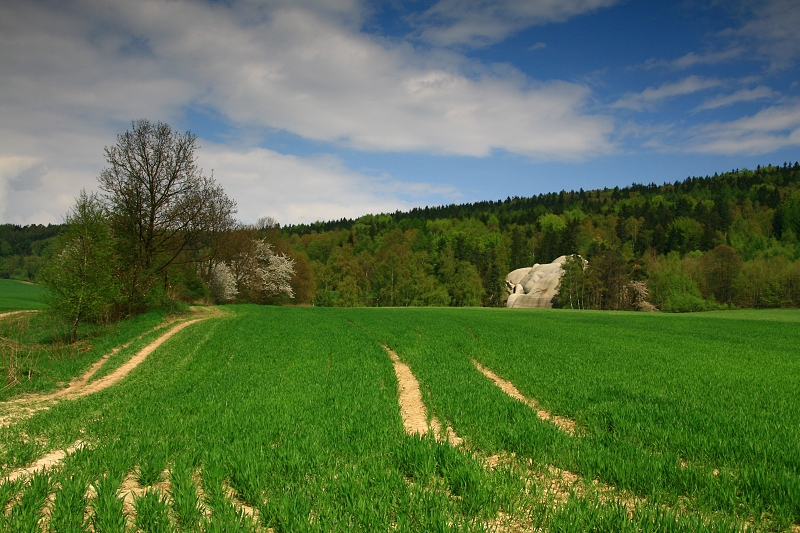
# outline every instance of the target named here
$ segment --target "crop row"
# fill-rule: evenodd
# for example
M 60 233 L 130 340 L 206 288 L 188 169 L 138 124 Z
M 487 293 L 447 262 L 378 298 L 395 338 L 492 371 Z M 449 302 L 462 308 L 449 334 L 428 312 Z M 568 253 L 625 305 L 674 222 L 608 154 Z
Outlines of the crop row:
M 739 320 L 736 314 L 685 316 L 598 313 L 542 312 L 507 313 L 488 310 L 463 310 L 445 315 L 424 309 L 398 316 L 389 311 L 379 314 L 360 313 L 353 319 L 402 354 L 429 393 L 428 400 L 439 417 L 447 420 L 468 442 L 489 453 L 514 452 L 542 464 L 552 464 L 670 506 L 689 505 L 708 514 L 720 513 L 746 520 L 765 520 L 780 530 L 800 522 L 800 449 L 791 443 L 800 442 L 800 362 L 796 350 L 800 342 L 796 311 L 771 320 Z M 534 412 L 519 402 L 510 401 L 471 365 L 472 358 L 495 371 L 550 411 L 577 420 L 583 437 L 573 438 L 537 420 Z
M 160 347 L 120 384 L 93 395 L 60 403 L 0 434 L 3 450 L 38 450 L 65 447 L 79 440 L 89 445 L 67 457 L 57 469 L 22 480 L 0 484 L 1 529 L 12 531 L 233 531 L 270 528 L 277 531 L 479 531 L 508 526 L 553 531 L 734 531 L 752 517 L 756 527 L 784 529 L 797 518 L 791 506 L 782 507 L 741 482 L 744 462 L 716 462 L 691 453 L 669 455 L 670 446 L 632 439 L 625 423 L 618 432 L 601 431 L 591 402 L 582 405 L 568 381 L 558 382 L 569 369 L 547 375 L 535 365 L 537 349 L 511 343 L 498 326 L 501 313 L 455 310 L 350 310 L 244 307 L 233 308 L 228 315 L 190 326 Z M 466 441 L 463 448 L 404 433 L 393 366 L 381 343 L 394 348 L 419 379 L 428 409 Z M 585 434 L 573 438 L 538 418 L 531 408 L 508 397 L 472 365 L 472 357 L 502 375 L 554 412 L 577 419 Z M 555 494 L 541 474 L 550 464 L 636 495 L 633 504 L 592 492 L 589 482 L 583 494 Z M 548 326 L 543 313 L 507 313 L 504 318 L 519 327 Z M 566 329 L 548 333 L 557 347 L 578 330 L 578 324 L 550 322 Z M 736 492 L 728 506 L 710 488 L 729 478 Z M 7 454 L 6 472 L 35 458 Z M 630 400 L 606 406 L 617 417 L 631 408 Z M 489 455 L 505 457 L 493 469 L 486 466 Z M 133 488 L 136 495 L 126 503 L 123 492 Z M 634 411 L 639 426 L 652 422 Z M 619 334 L 636 332 L 622 322 Z M 600 321 L 617 319 L 587 313 Z M 704 437 L 697 432 L 684 440 Z

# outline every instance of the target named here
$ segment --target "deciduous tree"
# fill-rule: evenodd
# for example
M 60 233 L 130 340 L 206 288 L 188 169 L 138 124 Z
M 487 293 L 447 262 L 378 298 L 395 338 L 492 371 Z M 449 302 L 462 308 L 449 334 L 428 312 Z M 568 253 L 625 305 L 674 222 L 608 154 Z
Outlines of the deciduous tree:
M 139 120 L 132 123 L 131 129 L 117 136 L 117 144 L 105 148 L 107 166 L 102 171 L 98 179 L 104 202 L 112 216 L 112 227 L 119 246 L 119 256 L 125 275 L 125 290 L 129 305 L 134 309 L 143 307 L 157 280 L 163 276 L 166 285 L 167 268 L 181 259 L 187 251 L 199 248 L 203 243 L 202 236 L 228 228 L 232 225 L 235 206 L 212 177 L 204 176 L 195 161 L 196 136 L 190 133 L 180 134 L 164 123 Z
M 291 284 L 291 279 L 294 272 L 294 261 L 284 254 L 274 254 L 272 245 L 263 240 L 251 240 L 248 246 L 241 249 L 231 262 L 230 269 L 239 286 L 244 288 L 248 291 L 252 298 L 258 301 L 279 294 L 283 294 L 289 297 L 295 297 Z
M 82 191 L 73 208 L 65 217 L 66 230 L 58 237 L 55 254 L 39 275 L 39 283 L 47 288 L 46 301 L 53 310 L 69 320 L 71 324 L 70 340 L 75 341 L 80 322 L 101 320 L 106 317 L 118 294 L 114 274 L 113 242 L 109 228 L 107 212 L 97 196 Z

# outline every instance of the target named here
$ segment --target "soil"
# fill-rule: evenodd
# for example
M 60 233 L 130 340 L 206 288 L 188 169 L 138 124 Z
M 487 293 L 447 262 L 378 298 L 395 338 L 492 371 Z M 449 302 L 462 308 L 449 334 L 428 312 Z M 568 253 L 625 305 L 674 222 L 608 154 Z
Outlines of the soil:
M 273 533 L 272 527 L 265 530 L 258 520 L 257 510 L 239 499 L 237 491 L 225 481 L 223 485 L 223 490 L 225 494 L 229 499 L 233 507 L 252 520 L 257 532 L 262 532 Z M 193 474 L 193 478 L 198 494 L 200 498 L 202 511 L 206 518 L 210 518 L 212 515 L 211 509 L 205 504 L 206 500 L 199 468 Z
M 135 530 L 135 499 L 139 498 L 144 495 L 147 490 L 154 489 L 162 495 L 166 497 L 169 504 L 171 504 L 171 485 L 169 481 L 169 471 L 165 469 L 161 476 L 161 480 L 151 486 L 145 487 L 140 485 L 137 479 L 135 471 L 128 472 L 119 489 L 119 493 L 123 498 L 123 511 L 126 517 L 127 523 L 130 530 Z
M 383 346 L 390 356 L 393 362 L 395 371 L 398 381 L 400 410 L 405 431 L 409 434 L 418 434 L 425 435 L 432 430 L 438 441 L 443 434 L 441 425 L 434 415 L 428 425 L 427 413 L 418 382 L 408 366 L 400 360 L 397 354 L 387 346 Z M 457 446 L 463 443 L 462 439 L 458 437 L 449 425 L 445 430 L 444 438 L 453 445 Z
M 236 509 L 253 521 L 254 525 L 258 525 L 258 519 L 256 510 L 239 498 L 236 490 L 225 481 L 223 488 L 224 492 Z
M 111 373 L 96 381 L 85 385 L 70 394 L 66 394 L 63 396 L 76 397 L 83 396 L 101 391 L 115 384 L 120 381 L 147 358 L 151 353 L 168 339 L 186 327 L 203 319 L 193 319 L 176 325 L 140 351 L 125 363 L 121 366 Z
M 15 470 L 8 474 L 5 479 L 8 481 L 13 481 L 21 477 L 30 475 L 50 468 L 58 464 L 68 455 L 79 449 L 83 448 L 86 444 L 82 441 L 77 441 L 64 450 L 55 450 L 44 456 L 31 465 L 27 467 Z
M 218 314 L 213 310 L 202 310 L 206 316 L 185 321 L 178 319 L 172 319 L 137 337 L 139 339 L 151 332 L 179 322 L 141 350 L 124 364 L 109 374 L 92 383 L 88 382 L 108 360 L 111 356 L 130 345 L 134 340 L 114 349 L 96 362 L 82 375 L 74 380 L 65 388 L 46 395 L 26 395 L 0 404 L 0 407 L 6 407 L 6 414 L 0 417 L 0 427 L 10 425 L 17 421 L 28 418 L 39 411 L 49 409 L 57 400 L 75 398 L 98 392 L 119 382 L 150 355 L 157 348 L 170 337 L 189 325 Z
M 0 313 L 0 319 L 2 319 L 11 316 L 27 313 L 33 313 L 38 312 L 35 310 L 20 310 L 16 311 L 12 311 Z
M 557 426 L 560 430 L 570 435 L 576 435 L 576 422 L 571 419 L 553 414 L 546 410 L 540 408 L 536 400 L 527 398 L 510 382 L 498 376 L 475 360 L 472 361 L 476 368 L 494 383 L 509 396 L 528 405 L 535 410 L 537 415 L 541 420 L 550 422 Z

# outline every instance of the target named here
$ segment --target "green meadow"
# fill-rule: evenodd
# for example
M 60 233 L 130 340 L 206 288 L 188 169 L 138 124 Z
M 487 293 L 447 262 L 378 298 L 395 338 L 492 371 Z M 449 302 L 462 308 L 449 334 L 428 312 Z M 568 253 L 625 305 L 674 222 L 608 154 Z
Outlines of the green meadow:
M 60 402 L 0 430 L 0 478 L 52 451 L 81 444 L 50 470 L 0 484 L 0 529 L 7 531 L 738 531 L 797 531 L 800 515 L 800 311 L 730 312 L 679 315 L 553 310 L 463 309 L 359 309 L 227 306 L 223 314 L 189 326 L 165 342 L 118 384 L 94 394 Z M 465 441 L 461 446 L 405 433 L 398 403 L 398 383 L 384 345 L 395 351 L 416 376 L 428 411 Z M 113 340 L 98 338 L 87 354 L 87 365 L 130 339 L 136 342 L 107 361 L 117 366 L 154 336 L 151 319 L 116 329 Z M 508 396 L 474 367 L 473 359 L 510 382 L 542 408 L 577 422 L 573 436 L 539 418 L 531 407 Z M 13 412 L 13 404 L 0 404 L 0 417 Z
M 15 310 L 35 310 L 44 309 L 45 305 L 41 300 L 43 290 L 37 285 L 30 283 L 7 279 L 0 279 L 0 312 Z

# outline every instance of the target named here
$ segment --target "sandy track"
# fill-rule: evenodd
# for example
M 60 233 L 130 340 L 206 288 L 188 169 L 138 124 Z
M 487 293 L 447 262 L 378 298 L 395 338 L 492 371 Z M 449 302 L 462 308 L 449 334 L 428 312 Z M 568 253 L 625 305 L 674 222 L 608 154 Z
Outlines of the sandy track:
M 19 310 L 17 311 L 12 311 L 0 313 L 0 319 L 1 319 L 21 314 L 32 313 L 39 312 L 36 310 Z
M 39 411 L 49 409 L 57 400 L 76 398 L 99 392 L 117 383 L 123 379 L 165 341 L 186 327 L 197 322 L 220 314 L 215 310 L 204 311 L 207 316 L 179 322 L 141 350 L 120 367 L 109 374 L 92 383 L 88 382 L 102 367 L 112 355 L 129 346 L 135 339 L 114 349 L 96 362 L 83 374 L 74 380 L 65 388 L 49 394 L 41 395 L 27 395 L 0 403 L 0 407 L 8 408 L 6 414 L 0 417 L 0 427 L 8 426 L 20 420 L 28 418 Z M 151 332 L 168 326 L 176 321 L 170 321 L 140 335 L 137 339 Z
M 425 435 L 431 430 L 438 441 L 442 432 L 442 426 L 434 415 L 431 419 L 430 427 L 428 423 L 427 413 L 418 382 L 408 366 L 400 360 L 397 354 L 387 346 L 383 346 L 392 359 L 399 386 L 399 402 L 404 428 L 408 434 L 416 434 Z M 446 428 L 448 442 L 457 446 L 463 442 L 450 427 Z
M 58 464 L 68 455 L 79 449 L 87 445 L 81 441 L 77 441 L 64 450 L 56 450 L 51 452 L 44 456 L 28 467 L 18 469 L 11 472 L 2 479 L 12 482 L 21 477 L 31 475 L 37 472 L 41 472 Z
M 51 394 L 43 396 L 28 396 L 9 401 L 4 404 L 12 407 L 11 412 L 0 418 L 0 427 L 31 416 L 39 411 L 49 409 L 58 399 L 70 399 L 88 395 L 105 389 L 117 383 L 123 379 L 135 368 L 140 364 L 156 349 L 168 339 L 186 327 L 209 317 L 208 316 L 178 323 L 141 350 L 119 368 L 95 382 L 88 383 L 89 379 L 98 371 L 111 355 L 128 346 L 132 341 L 114 350 L 92 365 L 90 369 L 66 388 Z M 58 464 L 70 453 L 85 445 L 79 441 L 64 450 L 56 450 L 42 457 L 30 466 L 12 471 L 6 478 L 11 481 Z
M 570 435 L 576 435 L 576 421 L 565 417 L 554 415 L 550 412 L 539 407 L 536 400 L 527 398 L 510 382 L 498 376 L 490 370 L 482 366 L 480 363 L 473 359 L 472 362 L 476 368 L 494 383 L 509 396 L 530 406 L 536 413 L 539 419 L 550 422 L 557 426 L 560 430 Z
M 107 388 L 115 384 L 120 381 L 147 358 L 150 354 L 168 339 L 183 329 L 204 319 L 193 319 L 179 324 L 173 327 L 144 348 L 116 370 L 94 382 L 85 385 L 70 395 L 72 397 L 79 397 L 98 392 Z

